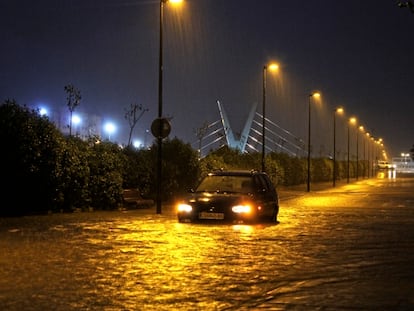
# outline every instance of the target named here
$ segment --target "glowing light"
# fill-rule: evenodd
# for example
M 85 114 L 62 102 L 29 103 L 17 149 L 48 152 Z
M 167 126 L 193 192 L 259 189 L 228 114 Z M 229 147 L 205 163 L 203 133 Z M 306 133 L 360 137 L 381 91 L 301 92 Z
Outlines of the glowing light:
M 46 108 L 42 107 L 39 109 L 39 114 L 42 116 L 47 116 L 48 114 L 48 110 Z
M 251 213 L 252 209 L 252 207 L 250 205 L 246 204 L 241 204 L 243 205 L 236 205 L 232 207 L 232 211 L 235 213 L 247 213 L 247 214 Z
M 111 136 L 114 132 L 115 134 L 116 128 L 115 124 L 111 122 L 107 122 L 104 126 L 104 129 L 105 131 L 108 135 L 108 140 L 112 139 L 111 138 Z
M 191 212 L 192 210 L 192 206 L 187 204 L 179 203 L 177 206 L 177 211 L 180 212 Z
M 276 63 L 271 63 L 267 68 L 271 71 L 275 71 L 279 69 L 279 65 Z
M 299 200 L 298 204 L 305 207 L 319 207 L 340 206 L 346 206 L 348 198 L 344 197 L 338 196 L 334 193 L 328 195 L 326 194 L 320 196 L 304 197 Z M 356 185 L 349 185 L 348 187 L 349 191 L 354 191 L 359 187 Z
M 254 232 L 254 227 L 249 225 L 241 224 L 237 224 L 232 226 L 233 230 L 239 232 L 247 234 Z
M 143 147 L 142 146 L 142 142 L 139 140 L 134 140 L 133 142 L 133 146 L 138 149 L 139 148 Z
M 73 115 L 72 118 L 72 123 L 75 125 L 77 125 L 81 123 L 81 119 L 79 115 Z

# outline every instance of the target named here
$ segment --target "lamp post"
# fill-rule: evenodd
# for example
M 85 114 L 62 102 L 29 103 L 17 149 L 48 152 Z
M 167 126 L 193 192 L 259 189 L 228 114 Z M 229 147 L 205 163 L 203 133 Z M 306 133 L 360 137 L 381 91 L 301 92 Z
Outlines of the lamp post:
M 262 170 L 264 173 L 265 169 L 265 122 L 266 102 L 266 87 L 267 69 L 269 69 L 273 71 L 278 69 L 278 65 L 274 63 L 269 64 L 271 65 L 267 65 L 263 66 L 263 76 L 262 97 L 262 157 L 261 162 Z
M 157 214 L 161 214 L 161 204 L 162 200 L 161 197 L 162 165 L 162 142 L 163 138 L 161 134 L 164 130 L 165 122 L 161 122 L 162 117 L 163 113 L 163 53 L 163 16 L 164 4 L 169 1 L 173 3 L 178 3 L 183 0 L 160 0 L 159 15 L 159 61 L 158 72 L 159 76 L 158 79 L 158 120 L 161 120 L 157 124 L 157 143 L 158 147 L 157 158 L 157 187 L 156 210 Z
M 311 98 L 313 97 L 318 98 L 320 97 L 320 93 L 319 93 L 315 92 L 317 93 L 312 93 L 307 97 L 309 98 L 308 105 L 308 145 L 307 164 L 307 192 L 311 191 L 310 190 L 310 168 L 311 148 Z
M 349 171 L 350 165 L 350 132 L 349 134 L 350 129 L 350 125 L 352 122 L 352 124 L 356 122 L 356 118 L 352 117 L 353 118 L 350 118 L 348 122 L 347 133 L 347 183 L 349 183 L 350 179 L 350 175 Z
M 363 150 L 363 159 L 362 163 L 363 165 L 362 178 L 365 178 L 365 162 L 366 158 L 365 157 L 365 147 L 364 132 L 364 128 L 361 124 L 358 128 L 359 130 L 363 135 L 362 134 Z
M 370 133 L 368 132 L 365 133 L 366 137 L 367 142 L 368 140 L 367 149 L 367 178 L 370 178 L 370 162 L 371 164 L 370 159 Z
M 344 110 L 343 109 L 342 107 L 339 107 L 335 109 L 333 115 L 333 187 L 337 186 L 336 185 L 336 114 L 342 114 Z
M 374 166 L 375 168 L 375 164 L 376 144 L 375 138 L 372 135 L 371 138 L 371 143 L 372 147 L 371 156 L 371 176 L 374 177 L 375 171 Z
M 358 128 L 356 128 L 356 180 L 358 180 L 359 176 L 359 135 Z

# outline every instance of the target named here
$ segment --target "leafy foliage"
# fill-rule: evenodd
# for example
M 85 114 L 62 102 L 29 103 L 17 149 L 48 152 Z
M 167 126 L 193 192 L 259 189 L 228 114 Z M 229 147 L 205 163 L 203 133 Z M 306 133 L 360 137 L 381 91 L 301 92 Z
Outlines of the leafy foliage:
M 193 186 L 199 178 L 200 174 L 200 169 L 198 163 L 198 153 L 192 148 L 190 144 L 186 144 L 176 138 L 172 139 L 166 139 L 162 146 L 162 173 L 163 180 L 161 180 L 162 198 L 164 200 L 168 200 L 183 193 Z M 151 158 L 155 160 L 158 154 L 158 146 L 154 145 L 151 149 Z M 151 191 L 154 197 L 158 184 L 157 177 L 153 178 L 156 182 L 152 184 Z M 156 172 L 156 162 L 154 162 L 154 172 Z
M 121 152 L 118 146 L 110 142 L 101 142 L 101 143 L 93 145 L 88 156 L 90 173 L 89 188 L 91 200 L 91 206 L 100 209 L 115 209 L 122 200 L 122 159 L 120 156 Z
M 156 199 L 158 187 L 162 190 L 162 200 L 169 200 L 186 192 L 210 171 L 221 169 L 259 170 L 261 166 L 261 153 L 243 153 L 226 147 L 210 152 L 204 159 L 199 159 L 197 151 L 177 138 L 164 140 L 162 146 L 162 181 L 157 181 L 158 147 L 156 143 L 149 149 L 136 149 L 131 146 L 121 147 L 108 141 L 100 142 L 95 136 L 86 141 L 70 136 L 66 137 L 45 117 L 40 115 L 38 111 L 19 105 L 13 100 L 6 100 L 0 107 L 0 137 L 4 146 L 0 168 L 5 182 L 1 188 L 2 197 L 13 203 L 9 205 L 2 204 L 0 215 L 20 215 L 38 213 L 96 209 L 116 209 L 122 201 L 123 189 L 130 188 L 138 189 L 145 197 Z M 266 170 L 275 185 L 289 186 L 304 183 L 307 176 L 307 164 L 304 158 L 291 157 L 283 153 L 268 153 L 265 158 Z M 312 182 L 332 180 L 333 164 L 330 159 L 316 158 L 311 161 Z M 359 173 L 366 169 L 369 163 L 351 161 L 350 166 L 350 177 L 355 177 L 357 164 Z M 337 161 L 337 180 L 348 176 L 346 161 Z
M 2 160 L 0 166 L 4 182 L 1 191 L 3 198 L 9 198 L 8 202 L 14 202 L 7 211 L 1 211 L 7 214 L 20 214 L 32 211 L 36 212 L 48 210 L 53 206 L 56 199 L 56 189 L 59 183 L 60 168 L 58 164 L 63 152 L 62 146 L 64 138 L 51 122 L 45 117 L 41 117 L 38 112 L 25 107 L 18 106 L 14 100 L 8 100 L 0 106 L 0 139 L 5 147 L 2 153 Z

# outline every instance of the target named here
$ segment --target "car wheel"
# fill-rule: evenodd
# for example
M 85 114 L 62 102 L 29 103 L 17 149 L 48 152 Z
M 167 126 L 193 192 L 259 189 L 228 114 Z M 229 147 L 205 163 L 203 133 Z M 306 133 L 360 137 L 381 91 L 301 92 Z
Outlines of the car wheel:
M 272 218 L 271 216 L 271 221 L 277 223 L 278 221 L 277 219 L 279 208 L 280 207 L 276 206 L 273 211 Z

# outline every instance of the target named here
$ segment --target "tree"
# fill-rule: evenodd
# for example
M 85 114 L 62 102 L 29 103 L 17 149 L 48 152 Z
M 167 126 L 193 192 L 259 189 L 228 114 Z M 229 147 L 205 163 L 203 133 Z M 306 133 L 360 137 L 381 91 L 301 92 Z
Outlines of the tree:
M 202 126 L 199 128 L 195 129 L 195 133 L 199 143 L 199 147 L 198 150 L 199 154 L 199 158 L 201 158 L 201 154 L 202 142 L 203 138 L 206 136 L 209 126 L 210 125 L 206 122 L 204 122 Z
M 81 97 L 80 91 L 77 89 L 71 84 L 64 86 L 64 89 L 67 94 L 67 105 L 70 113 L 69 132 L 69 136 L 73 135 L 72 134 L 72 119 L 73 113 L 76 108 L 80 103 Z
M 37 110 L 32 110 L 24 106 L 20 106 L 13 100 L 6 100 L 0 107 L 0 137 L 3 147 L 0 168 L 4 182 L 0 192 L 3 198 L 9 198 L 10 205 L 3 204 L 0 214 L 23 214 L 51 210 L 58 199 L 59 178 L 61 169 L 60 162 L 64 149 L 65 144 L 64 137 L 46 116 L 41 116 Z
M 109 142 L 102 142 L 98 144 L 93 144 L 88 155 L 88 159 L 90 174 L 88 187 L 91 200 L 91 206 L 96 209 L 115 209 L 122 200 L 122 172 L 123 164 L 120 147 L 116 144 Z
M 403 8 L 407 8 L 411 11 L 410 12 L 414 14 L 414 5 L 412 1 L 408 1 L 402 2 L 403 1 L 398 1 L 397 3 L 398 7 Z
M 198 159 L 198 154 L 190 145 L 183 142 L 177 138 L 172 139 L 166 139 L 163 143 L 163 154 L 162 169 L 163 173 L 162 180 L 160 181 L 163 192 L 163 200 L 168 200 L 176 196 L 180 196 L 193 186 L 198 181 L 200 174 Z M 151 158 L 154 159 L 153 164 L 153 168 L 156 168 L 156 163 L 158 148 L 157 144 L 150 149 Z M 155 195 L 158 181 L 155 175 L 152 180 L 152 191 Z
M 154 181 L 153 171 L 154 173 L 153 164 L 154 160 L 153 155 L 151 151 L 147 149 L 138 149 L 128 146 L 122 149 L 123 156 L 123 188 L 126 189 L 131 188 L 139 190 L 142 195 L 146 196 L 150 196 L 151 186 Z
M 127 146 L 131 146 L 131 140 L 133 131 L 137 123 L 144 113 L 150 109 L 145 108 L 145 109 L 140 105 L 135 104 L 131 104 L 129 110 L 125 109 L 125 119 L 128 121 L 130 129 L 128 141 Z M 137 111 L 140 111 L 139 115 L 137 115 Z

